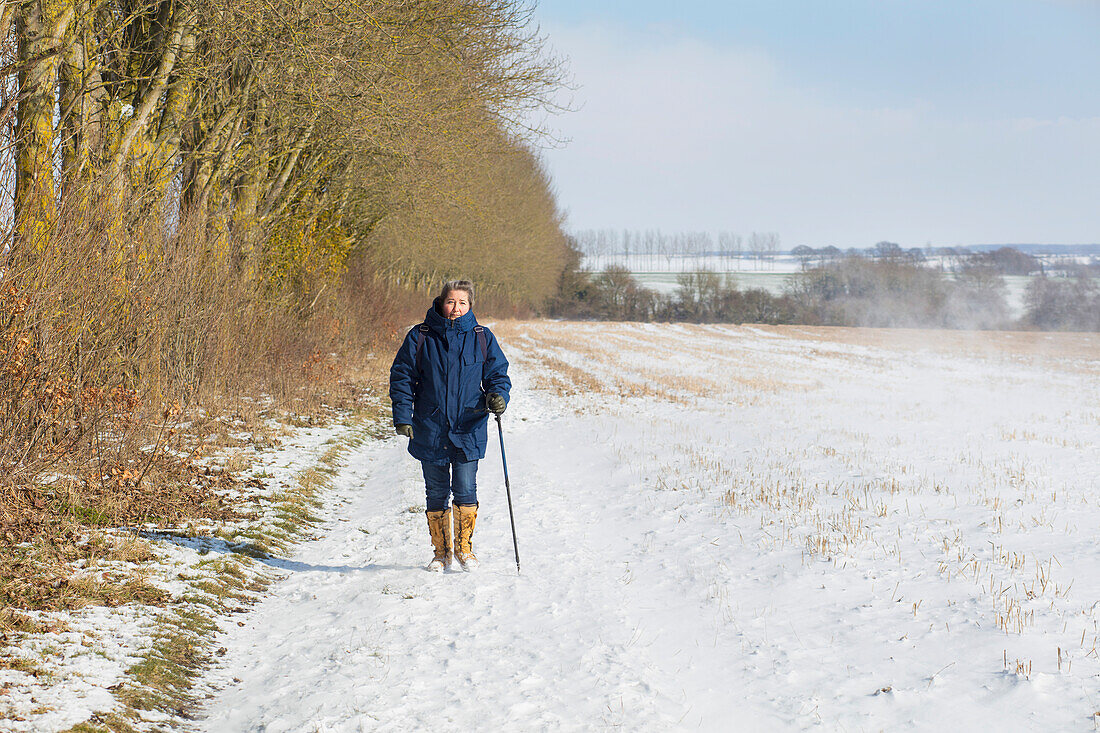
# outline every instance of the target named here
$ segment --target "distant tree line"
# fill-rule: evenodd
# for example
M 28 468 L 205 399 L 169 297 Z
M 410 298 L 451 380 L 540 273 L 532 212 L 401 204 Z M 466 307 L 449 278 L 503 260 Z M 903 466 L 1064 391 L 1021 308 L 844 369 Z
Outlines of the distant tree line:
M 1010 248 L 965 256 L 956 272 L 926 266 L 914 252 L 883 241 L 869 253 L 813 252 L 814 264 L 803 271 L 791 275 L 781 296 L 759 289 L 739 289 L 731 277 L 711 271 L 679 273 L 676 292 L 665 295 L 644 287 L 622 266 L 610 266 L 595 274 L 579 271 L 580 252 L 574 251 L 572 267 L 563 272 L 557 298 L 551 303 L 551 313 L 558 316 L 616 320 L 790 324 L 848 326 L 989 329 L 1024 328 L 1075 330 L 1100 330 L 1100 292 L 1093 269 L 1082 267 L 1070 277 L 1037 276 L 1029 283 L 1025 298 L 1026 312 L 1019 320 L 1010 317 L 1003 274 L 1025 274 L 1038 271 L 1038 260 Z
M 896 256 L 877 258 L 849 256 L 792 276 L 787 286 L 788 295 L 799 305 L 802 322 L 827 325 L 971 328 L 1002 328 L 1009 320 L 1003 279 L 984 270 L 964 271 L 953 275 L 920 265 L 903 252 Z

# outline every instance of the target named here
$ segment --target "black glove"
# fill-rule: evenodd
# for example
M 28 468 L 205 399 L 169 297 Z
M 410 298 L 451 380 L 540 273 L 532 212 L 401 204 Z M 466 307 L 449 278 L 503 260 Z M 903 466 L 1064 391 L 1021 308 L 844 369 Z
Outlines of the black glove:
M 411 425 L 407 424 L 395 424 L 395 430 L 396 434 L 401 435 L 407 437 L 411 440 L 413 437 L 413 430 Z
M 496 415 L 500 415 L 506 410 L 507 404 L 502 394 L 494 393 L 486 393 L 486 405 L 489 411 L 493 412 Z

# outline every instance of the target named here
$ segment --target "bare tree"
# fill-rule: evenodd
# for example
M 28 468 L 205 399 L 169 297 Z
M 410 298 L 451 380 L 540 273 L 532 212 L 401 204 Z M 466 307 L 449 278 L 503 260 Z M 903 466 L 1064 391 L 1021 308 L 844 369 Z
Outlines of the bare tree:
M 766 234 L 754 231 L 750 234 L 748 243 L 749 253 L 754 261 L 754 269 L 760 269 L 760 263 L 767 249 L 767 243 L 768 239 Z

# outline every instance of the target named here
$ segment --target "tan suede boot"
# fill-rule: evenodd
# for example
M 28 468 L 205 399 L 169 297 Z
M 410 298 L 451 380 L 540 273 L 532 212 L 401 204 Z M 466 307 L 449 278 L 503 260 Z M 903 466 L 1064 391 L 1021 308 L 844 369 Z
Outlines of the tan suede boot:
M 451 508 L 441 511 L 427 511 L 426 515 L 434 552 L 434 556 L 427 569 L 436 573 L 450 568 L 452 560 Z
M 477 504 L 463 506 L 457 504 L 453 506 L 454 518 L 455 557 L 459 562 L 464 570 L 471 570 L 477 567 L 479 563 L 472 549 L 472 538 L 476 522 L 478 508 Z

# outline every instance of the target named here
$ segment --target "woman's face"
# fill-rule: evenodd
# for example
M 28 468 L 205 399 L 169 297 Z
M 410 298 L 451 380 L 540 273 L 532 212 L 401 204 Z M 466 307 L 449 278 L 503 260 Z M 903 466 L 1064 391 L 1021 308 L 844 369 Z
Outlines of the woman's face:
M 468 312 L 470 308 L 469 301 L 469 294 L 461 290 L 451 290 L 443 299 L 441 305 L 442 314 L 446 319 L 455 320 Z

